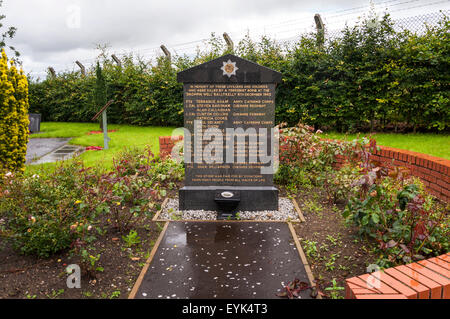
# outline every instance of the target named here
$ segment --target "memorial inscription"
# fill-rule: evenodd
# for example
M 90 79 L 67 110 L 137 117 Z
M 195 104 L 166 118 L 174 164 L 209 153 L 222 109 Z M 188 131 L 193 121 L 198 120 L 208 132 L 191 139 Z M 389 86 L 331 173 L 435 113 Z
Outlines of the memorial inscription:
M 217 59 L 178 73 L 178 80 L 184 83 L 184 120 L 185 134 L 184 143 L 185 165 L 185 186 L 180 191 L 180 209 L 220 209 L 217 192 L 227 192 L 240 200 L 235 206 L 240 210 L 255 210 L 278 209 L 278 191 L 273 186 L 273 167 L 277 155 L 274 134 L 275 85 L 282 79 L 280 73 L 232 55 L 227 55 Z

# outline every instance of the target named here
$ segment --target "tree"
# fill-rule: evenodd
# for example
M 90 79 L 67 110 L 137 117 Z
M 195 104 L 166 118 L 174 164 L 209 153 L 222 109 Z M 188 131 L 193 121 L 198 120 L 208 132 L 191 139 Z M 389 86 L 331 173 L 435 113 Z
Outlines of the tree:
M 1 48 L 0 69 L 0 176 L 6 172 L 19 171 L 23 171 L 25 167 L 25 158 L 27 147 L 29 129 L 28 110 L 29 106 L 28 97 L 28 81 L 22 70 L 18 71 L 13 62 L 9 67 L 6 53 Z

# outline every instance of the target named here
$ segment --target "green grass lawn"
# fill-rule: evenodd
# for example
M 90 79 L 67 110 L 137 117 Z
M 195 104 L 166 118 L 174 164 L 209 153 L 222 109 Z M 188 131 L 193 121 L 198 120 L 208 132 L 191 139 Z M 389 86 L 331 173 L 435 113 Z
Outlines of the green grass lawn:
M 450 159 L 450 135 L 446 134 L 426 134 L 424 133 L 408 134 L 382 133 L 378 133 L 373 135 L 379 145 L 402 149 L 413 151 L 447 159 Z M 323 133 L 324 137 L 332 139 L 351 140 L 356 138 L 358 134 L 346 134 L 336 133 Z M 362 137 L 369 134 L 360 134 L 360 137 Z
M 126 147 L 132 147 L 143 148 L 148 144 L 156 155 L 159 153 L 159 136 L 170 136 L 174 128 L 170 127 L 142 127 L 126 125 L 116 125 L 112 124 L 108 126 L 108 130 L 118 130 L 107 134 L 111 138 L 108 150 L 94 151 L 87 151 L 79 156 L 87 166 L 101 165 L 102 167 L 109 168 L 112 166 L 112 160 L 115 155 Z M 41 125 L 41 133 L 31 135 L 31 138 L 68 137 L 73 137 L 69 144 L 85 146 L 103 146 L 103 134 L 96 134 L 88 135 L 88 131 L 100 131 L 99 123 L 72 123 L 50 122 L 43 122 Z M 55 166 L 54 162 L 40 165 L 27 165 L 30 170 L 37 170 L 41 168 L 51 168 Z
M 87 151 L 79 156 L 84 161 L 87 166 L 93 166 L 98 165 L 107 169 L 112 167 L 112 158 L 126 147 L 132 147 L 143 148 L 148 144 L 156 155 L 159 153 L 159 136 L 168 136 L 172 135 L 173 127 L 143 127 L 127 125 L 116 125 L 112 124 L 107 126 L 109 130 L 118 130 L 107 134 L 111 139 L 109 143 L 109 149 L 98 151 Z M 387 146 L 414 151 L 448 159 L 450 159 L 450 136 L 447 134 L 391 134 L 381 133 L 374 135 L 379 145 Z M 31 135 L 31 138 L 66 137 L 72 137 L 70 144 L 85 146 L 103 146 L 103 134 L 98 134 L 88 135 L 88 131 L 100 131 L 99 123 L 73 123 L 51 122 L 43 122 L 41 125 L 41 133 Z M 356 134 L 327 133 L 322 135 L 327 138 L 349 140 L 356 138 Z M 27 170 L 33 173 L 42 169 L 53 169 L 57 164 L 53 163 L 36 165 L 28 165 Z

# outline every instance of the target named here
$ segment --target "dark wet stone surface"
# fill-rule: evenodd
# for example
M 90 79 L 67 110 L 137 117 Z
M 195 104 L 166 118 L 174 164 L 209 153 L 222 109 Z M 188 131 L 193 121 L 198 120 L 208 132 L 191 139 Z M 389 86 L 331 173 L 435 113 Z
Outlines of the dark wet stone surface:
M 54 152 L 54 153 L 61 154 L 69 154 L 73 152 L 78 150 L 79 148 L 80 147 L 67 145 L 55 151 Z
M 35 158 L 39 158 L 57 149 L 66 144 L 71 138 L 30 138 L 28 144 L 27 143 L 26 163 L 32 162 Z
M 171 221 L 137 293 L 136 298 L 188 298 L 192 299 L 203 298 L 242 299 L 253 298 L 270 299 L 277 298 L 276 293 L 280 292 L 283 286 L 297 278 L 301 281 L 308 282 L 307 276 L 287 224 L 274 222 L 172 222 Z M 301 292 L 301 298 L 310 298 L 310 290 Z

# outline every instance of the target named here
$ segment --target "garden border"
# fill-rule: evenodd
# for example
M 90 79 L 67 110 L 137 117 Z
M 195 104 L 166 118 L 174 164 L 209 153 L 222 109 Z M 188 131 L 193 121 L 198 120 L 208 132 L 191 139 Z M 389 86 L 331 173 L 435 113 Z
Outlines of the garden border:
M 450 253 L 449 253 L 417 262 L 386 269 L 385 270 L 346 279 L 345 290 L 345 295 L 346 299 L 450 299 Z
M 309 280 L 312 287 L 316 284 L 314 276 L 311 268 L 298 238 L 298 236 L 291 222 L 287 222 L 288 226 L 290 230 L 292 236 L 300 258 L 304 266 L 308 279 Z M 316 294 L 318 295 L 314 298 L 317 299 L 322 299 L 321 294 Z
M 128 299 L 134 299 L 145 275 L 150 265 L 164 236 L 170 222 L 166 221 L 164 226 L 159 235 L 157 240 L 154 245 L 148 258 L 145 263 L 145 264 L 140 273 L 129 295 L 128 294 Z
M 160 214 L 162 211 L 164 206 L 165 206 L 169 199 L 169 197 L 166 197 L 163 201 L 161 205 L 161 207 L 152 219 L 152 221 L 164 221 L 158 219 Z
M 371 159 L 377 161 L 384 167 L 405 167 L 409 169 L 412 175 L 420 178 L 423 182 L 428 192 L 444 202 L 450 203 L 450 160 L 412 151 L 383 146 L 379 146 L 379 150 L 377 150 L 371 155 Z M 159 136 L 160 153 L 160 157 L 164 158 L 170 155 L 173 147 L 179 141 L 183 139 L 183 136 Z M 336 159 L 335 167 L 342 167 L 346 162 L 345 156 L 337 154 Z M 341 141 L 339 140 L 331 140 L 334 141 Z
M 296 210 L 299 217 L 301 223 L 306 223 L 306 221 L 296 200 L 295 199 L 295 198 L 290 199 L 292 200 L 295 210 Z
M 387 168 L 398 167 L 406 167 L 413 176 L 420 178 L 423 182 L 428 192 L 443 201 L 449 203 L 450 201 L 450 160 L 432 156 L 425 154 L 411 151 L 384 146 L 379 146 L 379 150 L 377 150 L 369 157 L 373 160 L 379 162 L 382 166 Z M 339 168 L 342 167 L 346 162 L 345 156 L 337 155 L 335 167 Z

